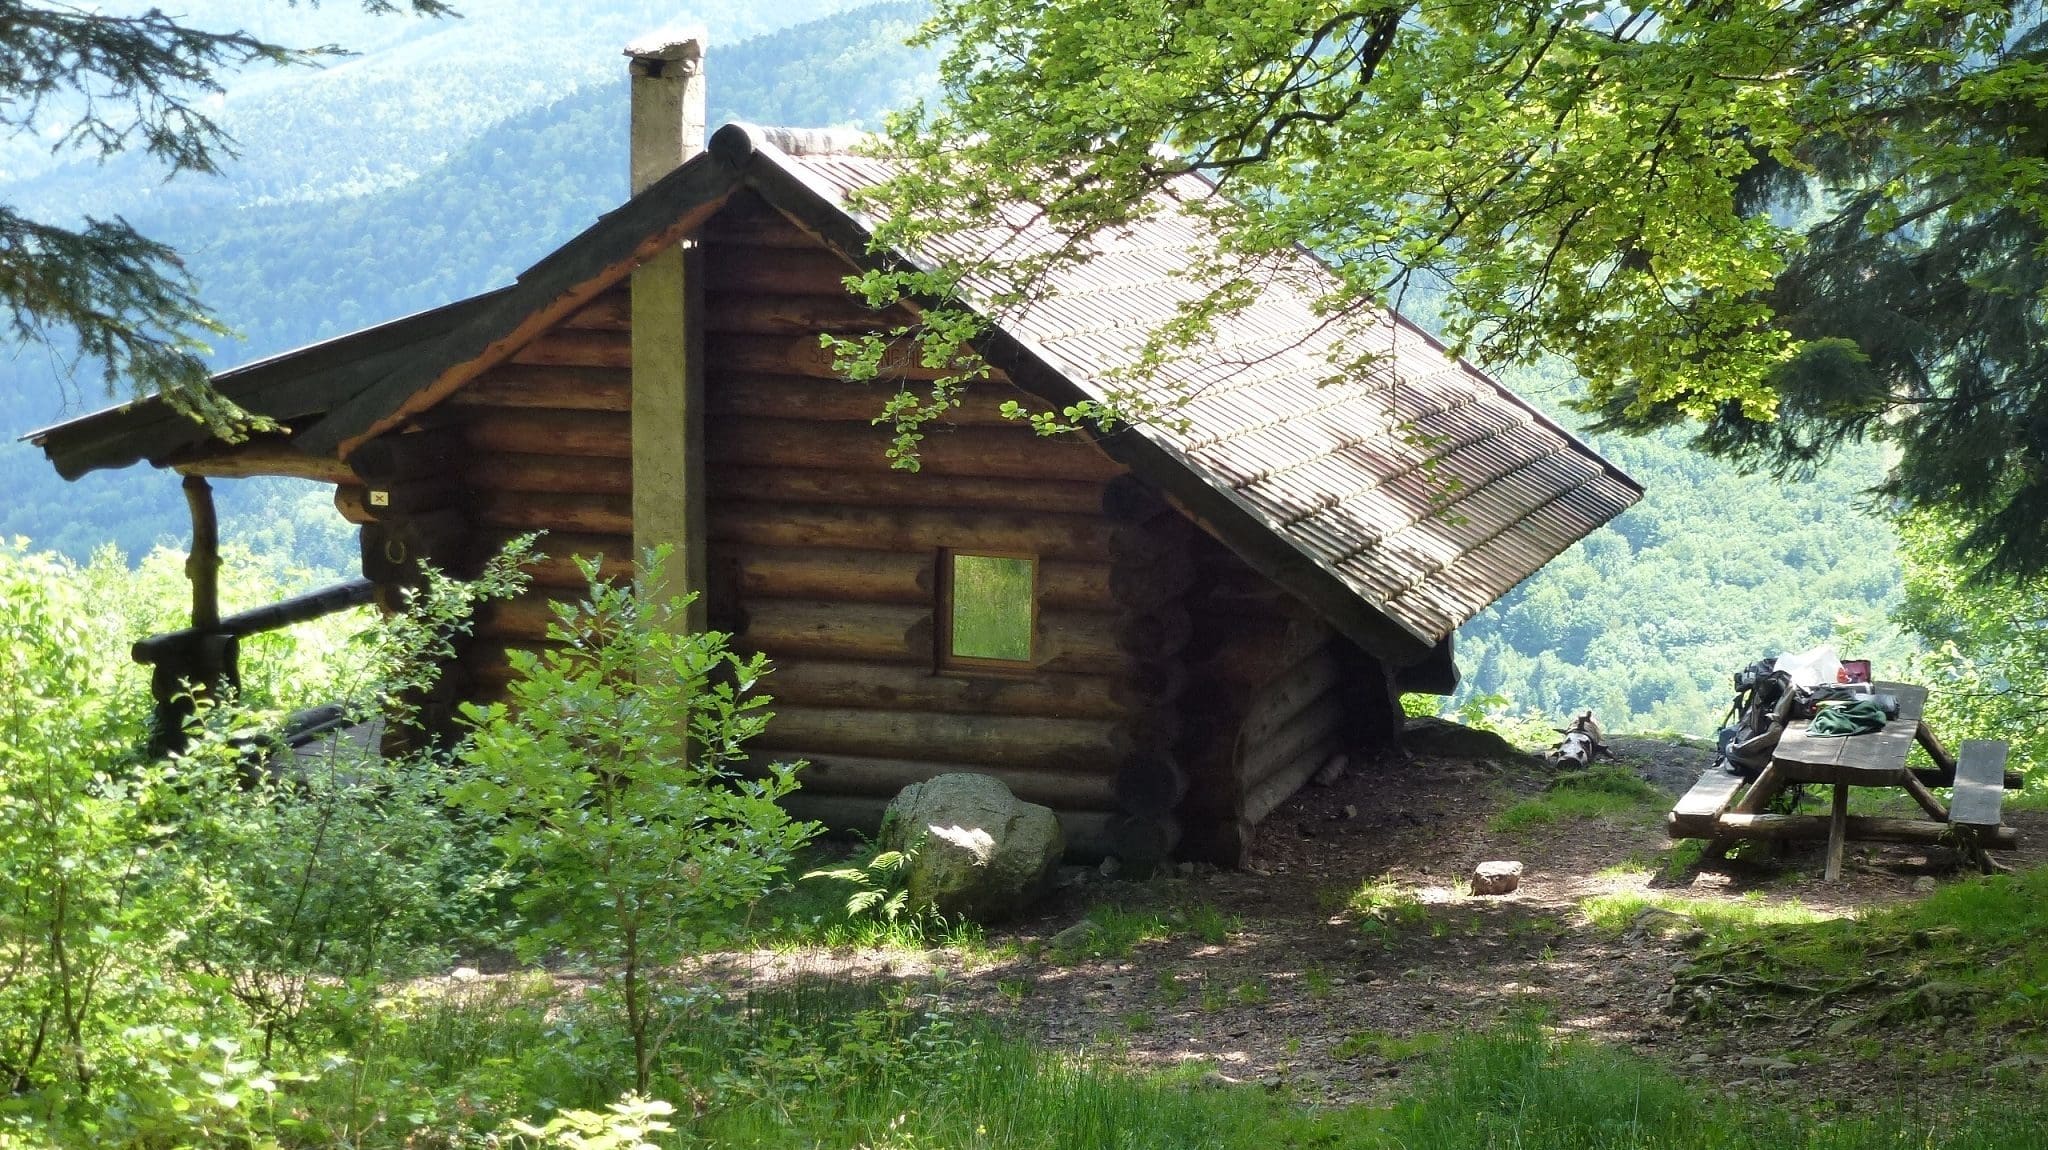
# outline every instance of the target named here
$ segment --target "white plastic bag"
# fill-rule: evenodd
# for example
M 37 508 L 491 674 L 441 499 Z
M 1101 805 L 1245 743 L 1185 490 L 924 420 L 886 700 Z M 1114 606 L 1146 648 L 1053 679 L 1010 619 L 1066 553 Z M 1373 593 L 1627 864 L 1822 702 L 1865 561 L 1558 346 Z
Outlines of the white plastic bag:
M 1809 687 L 1837 683 L 1842 666 L 1835 650 L 1831 646 L 1823 645 L 1801 653 L 1781 655 L 1774 661 L 1773 669 L 1790 675 L 1793 686 Z

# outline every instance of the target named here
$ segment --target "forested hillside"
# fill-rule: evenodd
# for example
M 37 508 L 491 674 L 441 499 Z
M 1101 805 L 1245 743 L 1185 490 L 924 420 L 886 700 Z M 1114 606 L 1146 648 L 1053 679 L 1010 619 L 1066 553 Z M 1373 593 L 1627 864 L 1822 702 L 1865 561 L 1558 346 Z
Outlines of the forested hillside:
M 477 107 L 451 117 L 443 131 L 418 125 L 412 155 L 431 145 L 446 158 L 400 185 L 353 195 L 326 194 L 320 177 L 282 184 L 294 163 L 329 164 L 346 152 L 370 163 L 388 133 L 356 103 L 359 88 L 313 72 L 262 78 L 261 108 L 285 101 L 298 131 L 279 134 L 254 113 L 236 179 L 153 185 L 143 168 L 112 165 L 99 183 L 128 192 L 126 203 L 96 195 L 99 210 L 115 211 L 184 251 L 213 310 L 244 338 L 218 348 L 214 360 L 224 368 L 502 284 L 625 197 L 625 71 L 618 45 L 678 12 L 624 5 L 592 15 L 581 63 L 548 73 L 553 53 L 525 59 L 524 109 L 471 135 L 460 130 L 488 116 Z M 922 9 L 916 4 L 882 4 L 711 49 L 711 121 L 870 126 L 928 83 L 929 58 L 901 45 Z M 14 496 L 0 511 L 0 536 L 26 535 L 36 544 L 81 558 L 108 541 L 136 556 L 184 523 L 176 485 L 142 469 L 64 484 L 17 436 L 106 401 L 95 379 L 70 379 L 42 348 L 0 362 L 0 480 Z M 228 484 L 222 499 L 231 537 L 289 549 L 328 567 L 353 563 L 353 537 L 325 504 L 330 492 L 278 480 Z M 0 195 L 31 205 L 78 190 L 86 175 L 64 169 L 0 187 Z M 744 13 L 747 6 L 710 4 L 682 14 L 720 28 L 720 11 Z M 844 5 L 807 3 L 776 8 L 785 17 Z M 341 67 L 380 69 L 381 52 Z M 467 52 L 433 66 L 460 69 Z M 293 97 L 270 91 L 293 79 Z M 727 25 L 760 26 L 759 15 Z M 543 33 L 521 29 L 519 43 Z
M 1593 436 L 1600 451 L 1646 486 L 1638 506 L 1572 548 L 1465 627 L 1459 635 L 1459 662 L 1466 679 L 1458 698 L 1512 713 L 1536 711 L 1555 718 L 1589 707 L 1611 728 L 1711 733 L 1729 702 L 1731 673 L 1756 660 L 1833 641 L 1842 654 L 1870 657 L 1880 674 L 1902 675 L 1913 645 L 1887 621 L 1903 594 L 1897 536 L 1889 524 L 1863 511 L 1863 491 L 1879 479 L 1883 463 L 1874 447 L 1846 453 L 1809 481 L 1787 482 L 1739 475 L 1733 466 L 1693 451 L 1682 434 Z M 1506 376 L 1520 392 L 1571 425 L 1572 382 L 1565 372 L 1527 370 Z
M 734 37 L 773 22 L 763 8 L 699 3 L 686 13 L 634 3 L 531 11 L 508 5 L 467 6 L 469 20 L 446 25 L 335 14 L 321 30 L 365 53 L 328 71 L 257 75 L 236 88 L 224 111 L 245 145 L 227 180 L 159 183 L 132 162 L 27 172 L 18 140 L 0 158 L 17 176 L 0 194 L 32 208 L 63 204 L 120 212 L 186 252 L 213 309 L 245 337 L 216 351 L 224 367 L 502 284 L 625 196 L 625 96 L 619 43 L 678 14 L 711 26 L 711 121 L 868 126 L 931 84 L 932 58 L 902 46 L 923 5 L 908 2 L 870 6 L 742 40 Z M 1755 658 L 1827 639 L 1839 626 L 1876 632 L 1900 593 L 1892 532 L 1853 509 L 1880 466 L 1873 452 L 1844 458 L 1809 484 L 1744 479 L 1671 438 L 1606 437 L 1597 445 L 1650 489 L 1641 505 L 1564 556 L 1465 629 L 1459 647 L 1468 682 L 1460 699 L 1498 695 L 1507 711 L 1595 709 L 1608 724 L 1707 731 L 1724 703 L 1727 673 Z M 16 435 L 101 402 L 95 381 L 68 382 L 40 348 L 0 364 L 0 481 L 13 496 L 0 510 L 0 531 L 79 558 L 110 542 L 135 557 L 183 529 L 176 484 L 143 469 L 64 484 Z M 326 487 L 247 480 L 225 494 L 228 537 L 334 570 L 354 563 L 353 539 L 329 507 Z M 1521 371 L 1510 382 L 1569 423 L 1570 380 L 1560 372 Z M 1896 668 L 1904 646 L 1893 639 L 1848 644 Z M 774 7 L 774 19 L 796 19 L 844 6 L 818 1 Z M 547 50 L 503 53 L 494 34 L 528 18 L 516 41 Z M 261 17 L 260 5 L 217 5 L 224 19 Z

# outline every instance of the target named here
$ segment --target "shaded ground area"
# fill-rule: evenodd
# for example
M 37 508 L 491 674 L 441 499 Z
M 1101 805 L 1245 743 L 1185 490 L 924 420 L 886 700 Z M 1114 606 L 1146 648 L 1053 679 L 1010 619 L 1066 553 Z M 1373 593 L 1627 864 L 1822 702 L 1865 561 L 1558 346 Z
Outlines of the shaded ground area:
M 1705 916 L 1812 919 L 1907 902 L 1966 874 L 1947 850 L 1853 844 L 1844 882 L 1823 884 L 1818 846 L 1770 857 L 1701 864 L 1686 850 L 1675 861 L 1661 821 L 1668 799 L 1646 793 L 1601 814 L 1545 818 L 1540 798 L 1556 772 L 1488 736 L 1434 728 L 1418 733 L 1405 757 L 1357 769 L 1332 787 L 1307 789 L 1267 821 L 1246 871 L 1193 870 L 1138 883 L 1069 870 L 1066 886 L 1031 919 L 989 935 L 988 946 L 917 953 L 801 950 L 725 956 L 726 976 L 739 985 L 811 971 L 900 976 L 965 1004 L 997 1011 L 1054 1044 L 1161 1068 L 1198 1061 L 1211 1076 L 1288 1087 L 1307 1100 L 1354 1101 L 1375 1097 L 1455 1032 L 1488 1027 L 1516 1009 L 1541 1008 L 1554 1026 L 1629 1046 L 1727 1090 L 1860 1109 L 1935 1101 L 1968 1092 L 2048 1085 L 2048 1049 L 2038 1035 L 1945 1016 L 1940 1001 L 1863 1026 L 1896 986 L 1875 980 L 1807 1001 L 1754 995 L 1744 976 L 1703 978 L 1693 966 Z M 1655 739 L 1614 738 L 1620 764 L 1672 794 L 1712 760 L 1709 749 Z M 1472 865 L 1487 859 L 1521 860 L 1527 869 L 1516 894 L 1481 898 L 1464 893 Z M 2023 867 L 2048 862 L 2048 818 L 2025 810 L 2010 814 L 2023 846 L 2005 861 Z

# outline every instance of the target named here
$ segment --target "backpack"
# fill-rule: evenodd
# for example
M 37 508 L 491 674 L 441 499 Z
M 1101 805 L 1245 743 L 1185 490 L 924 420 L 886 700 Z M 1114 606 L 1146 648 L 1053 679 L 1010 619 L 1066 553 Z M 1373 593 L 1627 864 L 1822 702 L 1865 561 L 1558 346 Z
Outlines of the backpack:
M 1727 717 L 1731 720 L 1718 734 L 1719 761 L 1730 772 L 1752 777 L 1766 766 L 1789 720 L 1811 714 L 1811 704 L 1803 690 L 1794 686 L 1790 674 L 1773 670 L 1775 660 L 1765 659 L 1754 663 L 1733 676 L 1735 694 Z

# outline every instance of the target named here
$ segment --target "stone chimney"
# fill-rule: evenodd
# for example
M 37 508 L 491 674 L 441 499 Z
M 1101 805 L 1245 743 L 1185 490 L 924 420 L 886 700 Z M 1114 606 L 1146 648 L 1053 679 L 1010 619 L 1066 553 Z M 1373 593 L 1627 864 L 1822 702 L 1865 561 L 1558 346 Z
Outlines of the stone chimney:
M 668 31 L 653 34 L 628 46 L 630 97 L 630 192 L 636 195 L 704 149 L 706 126 L 704 59 L 705 34 L 699 29 L 684 32 Z
M 684 630 L 701 631 L 706 627 L 706 513 L 703 459 L 702 261 L 693 241 L 687 239 L 646 258 L 630 275 L 631 367 L 632 516 L 635 558 L 658 546 L 672 549 L 659 595 L 698 592 L 685 617 L 672 622 Z M 704 150 L 706 120 L 703 32 L 660 32 L 628 46 L 630 97 L 630 187 L 636 196 Z

